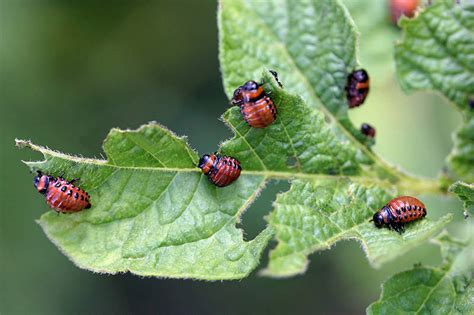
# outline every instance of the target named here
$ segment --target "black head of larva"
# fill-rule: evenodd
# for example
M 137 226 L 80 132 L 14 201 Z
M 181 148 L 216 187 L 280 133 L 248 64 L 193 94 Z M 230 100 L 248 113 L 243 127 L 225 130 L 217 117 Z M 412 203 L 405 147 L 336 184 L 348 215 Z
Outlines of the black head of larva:
M 372 219 L 376 227 L 381 228 L 383 226 L 384 222 L 383 223 L 383 218 L 382 214 L 379 213 L 381 212 L 378 212 L 374 214 L 373 219 Z
M 202 156 L 199 161 L 197 167 L 200 168 L 205 175 L 209 174 L 213 168 L 213 167 L 215 163 L 217 159 L 218 161 L 218 156 L 215 154 L 206 154 Z
M 258 83 L 252 80 L 251 81 L 247 81 L 241 88 L 246 91 L 250 91 L 258 89 L 259 85 Z
M 205 164 L 207 164 L 210 158 L 210 155 L 208 154 L 206 154 L 202 156 L 199 161 L 197 166 L 198 168 L 202 168 Z
M 373 221 L 375 226 L 379 228 L 383 227 L 385 225 L 390 225 L 392 222 L 392 218 L 390 210 L 387 206 L 384 206 L 384 207 L 374 214 L 372 220 L 370 221 Z
M 362 69 L 354 71 L 351 75 L 352 77 L 359 82 L 364 82 L 368 80 L 369 78 L 368 73 L 363 69 Z

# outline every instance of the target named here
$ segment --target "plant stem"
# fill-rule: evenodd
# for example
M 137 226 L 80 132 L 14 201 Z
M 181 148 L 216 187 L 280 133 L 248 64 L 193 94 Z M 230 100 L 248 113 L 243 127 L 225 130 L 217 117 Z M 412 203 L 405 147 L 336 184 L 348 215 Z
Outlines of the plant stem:
M 398 182 L 396 184 L 402 193 L 407 195 L 414 194 L 416 195 L 421 194 L 425 194 L 444 195 L 448 192 L 442 188 L 438 179 L 432 179 L 417 177 L 406 174 L 406 176 L 400 177 Z

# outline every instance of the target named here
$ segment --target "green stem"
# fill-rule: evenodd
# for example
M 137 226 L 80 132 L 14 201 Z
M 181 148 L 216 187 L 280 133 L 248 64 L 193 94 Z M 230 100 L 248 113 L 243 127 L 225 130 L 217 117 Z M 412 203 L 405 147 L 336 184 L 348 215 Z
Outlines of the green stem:
M 444 195 L 448 192 L 442 188 L 438 179 L 430 179 L 417 177 L 410 175 L 408 175 L 401 178 L 396 184 L 401 192 L 404 194 L 409 195 L 431 194 L 436 195 Z

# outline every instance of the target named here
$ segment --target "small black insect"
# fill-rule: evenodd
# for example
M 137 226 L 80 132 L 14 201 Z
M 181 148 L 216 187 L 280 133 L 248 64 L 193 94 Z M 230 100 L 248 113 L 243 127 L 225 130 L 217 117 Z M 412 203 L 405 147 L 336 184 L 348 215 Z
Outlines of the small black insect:
M 361 133 L 370 138 L 374 138 L 376 134 L 376 129 L 370 125 L 366 123 L 363 123 L 361 126 Z

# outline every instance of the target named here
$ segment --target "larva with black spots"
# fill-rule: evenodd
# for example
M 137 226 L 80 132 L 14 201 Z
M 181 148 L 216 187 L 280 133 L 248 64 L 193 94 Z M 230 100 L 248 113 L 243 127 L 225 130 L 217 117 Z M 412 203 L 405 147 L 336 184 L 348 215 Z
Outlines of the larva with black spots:
M 44 195 L 48 206 L 58 212 L 65 213 L 71 213 L 80 211 L 84 209 L 89 209 L 91 206 L 89 194 L 87 192 L 73 184 L 77 179 L 75 179 L 68 181 L 61 177 L 56 177 L 44 174 L 39 170 L 37 176 L 34 177 L 34 185 L 38 192 Z
M 414 197 L 406 196 L 402 196 L 391 200 L 374 215 L 372 220 L 376 227 L 380 228 L 386 225 L 389 229 L 393 229 L 400 233 L 404 231 L 405 224 L 425 217 L 427 213 L 425 205 L 421 201 Z

